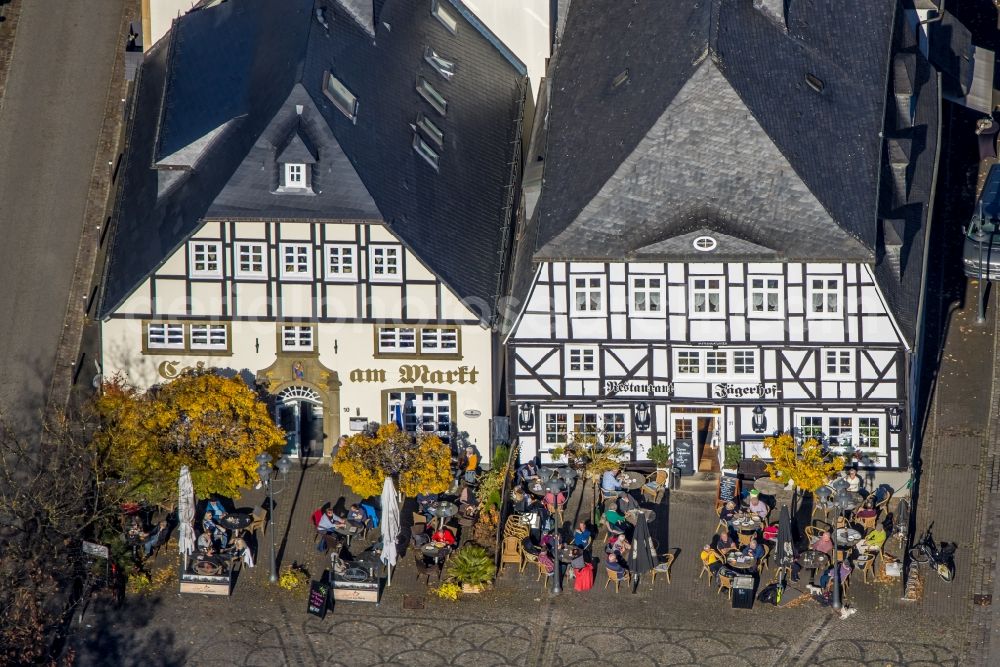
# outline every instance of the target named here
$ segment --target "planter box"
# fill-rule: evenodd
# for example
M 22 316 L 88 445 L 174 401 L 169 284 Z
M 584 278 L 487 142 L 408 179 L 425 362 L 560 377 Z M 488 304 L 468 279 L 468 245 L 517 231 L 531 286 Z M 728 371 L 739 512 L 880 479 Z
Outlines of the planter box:
M 472 594 L 476 594 L 480 593 L 484 590 L 484 586 L 467 584 L 463 583 L 461 586 L 463 593 Z

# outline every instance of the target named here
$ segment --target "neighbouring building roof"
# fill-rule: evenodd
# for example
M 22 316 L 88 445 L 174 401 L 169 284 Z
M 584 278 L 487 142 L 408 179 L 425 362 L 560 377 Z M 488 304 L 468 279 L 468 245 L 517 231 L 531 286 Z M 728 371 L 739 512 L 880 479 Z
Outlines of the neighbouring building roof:
M 937 103 L 936 79 L 916 47 L 915 28 L 905 22 L 895 0 L 845 0 L 834 5 L 816 0 L 766 1 L 732 0 L 619 2 L 595 0 L 573 3 L 549 72 L 550 90 L 542 188 L 535 217 L 522 237 L 533 244 L 535 260 L 719 261 L 743 256 L 778 261 L 861 261 L 876 264 L 879 282 L 908 338 L 913 339 L 923 265 L 923 238 L 936 160 Z M 896 70 L 916 69 L 907 78 L 913 94 L 897 101 L 909 116 L 903 127 L 892 87 L 895 58 L 905 60 Z M 698 252 L 690 241 L 707 233 L 719 240 L 714 252 Z M 905 228 L 903 245 L 886 248 L 885 229 Z M 893 183 L 905 181 L 902 197 Z M 894 140 L 892 158 L 886 139 Z
M 113 240 L 105 276 L 101 313 L 108 316 L 207 219 L 249 219 L 382 221 L 459 296 L 492 306 L 498 296 L 504 262 L 522 106 L 527 87 L 524 67 L 456 0 L 441 0 L 460 23 L 455 34 L 430 14 L 430 0 L 338 0 L 324 3 L 321 16 L 312 0 L 238 0 L 199 9 L 180 17 L 167 37 L 147 53 L 134 99 Z M 436 170 L 413 150 L 415 125 L 422 112 L 442 133 Z M 308 164 L 312 181 L 309 194 L 278 193 L 280 162 Z M 329 71 L 358 99 L 353 121 L 323 93 Z M 418 77 L 425 77 L 448 102 L 445 115 L 438 114 L 416 91 Z M 424 59 L 427 46 L 454 64 L 454 75 L 444 78 Z

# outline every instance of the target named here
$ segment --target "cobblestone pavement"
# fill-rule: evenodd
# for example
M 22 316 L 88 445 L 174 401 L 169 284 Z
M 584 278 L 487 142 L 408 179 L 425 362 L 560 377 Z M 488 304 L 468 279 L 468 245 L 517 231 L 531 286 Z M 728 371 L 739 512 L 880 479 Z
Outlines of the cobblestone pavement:
M 137 598 L 121 612 L 94 612 L 78 640 L 80 665 L 341 665 L 349 667 L 376 665 L 530 665 L 561 666 L 734 665 L 772 666 L 821 664 L 839 667 L 901 665 L 958 665 L 964 630 L 957 619 L 929 618 L 918 607 L 901 602 L 899 586 L 853 583 L 846 598 L 859 612 L 844 621 L 803 594 L 805 580 L 786 593 L 786 604 L 779 608 L 757 602 L 752 610 L 732 609 L 727 597 L 699 578 L 698 548 L 712 533 L 714 486 L 685 482 L 685 488 L 657 508 L 657 518 L 651 527 L 663 550 L 678 553 L 670 582 L 641 580 L 636 594 L 604 587 L 603 569 L 591 592 L 577 593 L 569 580 L 558 598 L 543 590 L 534 571 L 507 566 L 492 590 L 451 603 L 429 596 L 424 582 L 415 580 L 412 557 L 404 555 L 379 605 L 339 602 L 323 621 L 305 614 L 305 592 L 291 593 L 267 584 L 267 539 L 263 539 L 256 569 L 240 572 L 231 598 L 178 595 L 175 584 L 155 598 Z M 354 501 L 325 464 L 292 475 L 276 496 L 276 542 L 284 564 L 296 559 L 318 576 L 327 560 L 313 549 L 309 513 L 325 501 Z M 571 498 L 570 515 L 591 501 L 578 489 Z M 260 503 L 260 492 L 250 492 L 237 505 Z M 404 595 L 423 604 L 423 609 L 403 608 Z M 175 557 L 162 553 L 160 561 Z

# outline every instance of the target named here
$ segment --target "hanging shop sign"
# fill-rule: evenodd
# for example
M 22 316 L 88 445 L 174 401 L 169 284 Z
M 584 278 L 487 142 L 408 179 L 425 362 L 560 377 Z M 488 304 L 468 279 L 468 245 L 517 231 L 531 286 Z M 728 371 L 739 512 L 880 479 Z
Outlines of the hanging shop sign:
M 477 384 L 479 372 L 475 366 L 471 367 L 463 365 L 453 370 L 431 370 L 426 364 L 405 364 L 398 367 L 396 375 L 396 382 L 403 384 L 423 385 L 428 384 L 436 385 L 445 384 Z M 359 369 L 351 370 L 349 376 L 351 382 L 366 383 L 372 382 L 383 383 L 388 382 L 387 371 L 380 369 Z

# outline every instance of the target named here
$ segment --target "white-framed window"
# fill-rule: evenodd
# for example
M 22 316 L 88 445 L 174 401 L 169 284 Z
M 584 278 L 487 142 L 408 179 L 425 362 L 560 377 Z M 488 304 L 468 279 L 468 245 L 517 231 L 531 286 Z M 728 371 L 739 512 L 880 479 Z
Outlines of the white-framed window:
M 313 351 L 315 342 L 313 327 L 309 325 L 284 325 L 281 327 L 282 339 L 282 350 L 307 351 Z
M 415 328 L 411 327 L 380 327 L 378 330 L 378 353 L 405 354 L 415 354 L 417 350 L 417 332 Z
M 544 420 L 544 443 L 550 447 L 554 448 L 566 445 L 568 441 L 568 413 L 546 413 Z
M 724 350 L 705 350 L 705 371 L 706 375 L 715 376 L 722 376 L 727 375 L 729 371 L 728 360 L 729 354 Z
M 427 354 L 454 354 L 458 353 L 459 345 L 459 336 L 458 329 L 454 328 L 446 328 L 428 327 L 420 330 L 420 348 L 422 353 Z
M 357 247 L 352 244 L 326 244 L 325 251 L 326 280 L 331 281 L 355 281 L 357 277 Z
M 446 116 L 448 102 L 441 93 L 429 82 L 422 76 L 417 79 L 416 89 L 419 95 L 433 107 L 441 116 Z
M 752 350 L 734 350 L 732 353 L 732 364 L 733 374 L 738 375 L 756 375 L 756 352 Z
M 190 277 L 222 277 L 222 244 L 218 242 L 191 241 L 190 246 Z
M 399 282 L 401 278 L 401 247 L 397 245 L 373 245 L 368 247 L 369 261 L 369 280 L 376 282 Z
M 839 451 L 848 446 L 852 446 L 859 449 L 882 450 L 884 442 L 883 426 L 885 421 L 879 415 L 850 415 L 825 413 L 821 414 L 797 414 L 797 421 L 800 428 L 802 437 L 813 437 L 825 441 L 832 451 Z
M 236 269 L 236 278 L 267 278 L 267 248 L 265 243 L 261 242 L 248 243 L 244 242 L 237 242 L 234 247 L 234 262 Z
M 748 310 L 751 316 L 764 317 L 782 317 L 784 297 L 783 286 L 783 280 L 781 276 L 769 275 L 765 276 L 748 276 L 749 292 Z
M 228 348 L 228 328 L 226 324 L 190 324 L 190 345 L 191 349 L 224 350 Z
M 346 116 L 353 122 L 356 122 L 358 107 L 358 102 L 356 96 L 339 80 L 328 71 L 324 73 L 324 93 L 329 100 Z
M 656 276 L 631 276 L 631 283 L 632 296 L 630 302 L 633 315 L 642 316 L 662 316 L 665 312 L 664 278 Z
M 455 73 L 455 63 L 439 55 L 435 50 L 429 47 L 425 47 L 424 56 L 425 61 L 432 66 L 433 69 L 446 80 L 450 80 Z
M 400 421 L 402 429 L 409 433 L 435 433 L 445 439 L 451 434 L 452 394 L 445 392 L 411 392 L 393 391 L 388 393 L 386 423 Z
M 413 136 L 413 150 L 421 157 L 433 168 L 437 171 L 439 167 L 439 153 L 426 142 L 419 133 L 415 132 Z
M 567 374 L 575 376 L 593 374 L 597 368 L 597 350 L 596 346 L 569 346 L 566 350 L 566 366 Z
M 571 279 L 573 312 L 595 314 L 604 312 L 605 297 L 604 292 L 604 276 L 573 276 Z
M 157 323 L 149 323 L 147 327 L 147 347 L 153 349 L 183 349 L 185 341 L 184 332 L 184 325 L 180 323 L 167 323 L 159 322 Z
M 709 318 L 722 316 L 725 312 L 725 304 L 723 290 L 723 277 L 699 276 L 690 278 L 690 297 L 691 303 L 690 316 L 697 318 Z
M 313 245 L 305 243 L 281 243 L 280 247 L 281 267 L 281 279 L 308 280 L 312 278 Z
M 824 352 L 825 361 L 824 365 L 825 371 L 825 375 L 830 378 L 844 378 L 853 379 L 854 375 L 853 370 L 853 362 L 854 354 L 852 350 L 846 349 L 831 349 Z
M 542 417 L 543 440 L 546 450 L 566 445 L 573 437 L 601 435 L 607 444 L 625 441 L 629 434 L 629 423 L 627 410 L 612 410 L 588 411 L 566 410 L 544 411 Z
M 304 189 L 308 187 L 306 173 L 307 165 L 302 163 L 284 163 L 284 187 L 294 189 Z
M 816 318 L 831 317 L 838 317 L 842 314 L 841 277 L 815 276 L 808 279 L 809 291 L 808 299 L 809 305 L 809 315 Z
M 676 352 L 676 363 L 677 375 L 682 376 L 696 376 L 701 375 L 701 352 L 694 350 L 680 350 Z
M 446 8 L 444 0 L 432 0 L 431 5 L 431 14 L 439 21 L 453 34 L 457 33 L 458 25 L 458 18 L 453 12 Z

